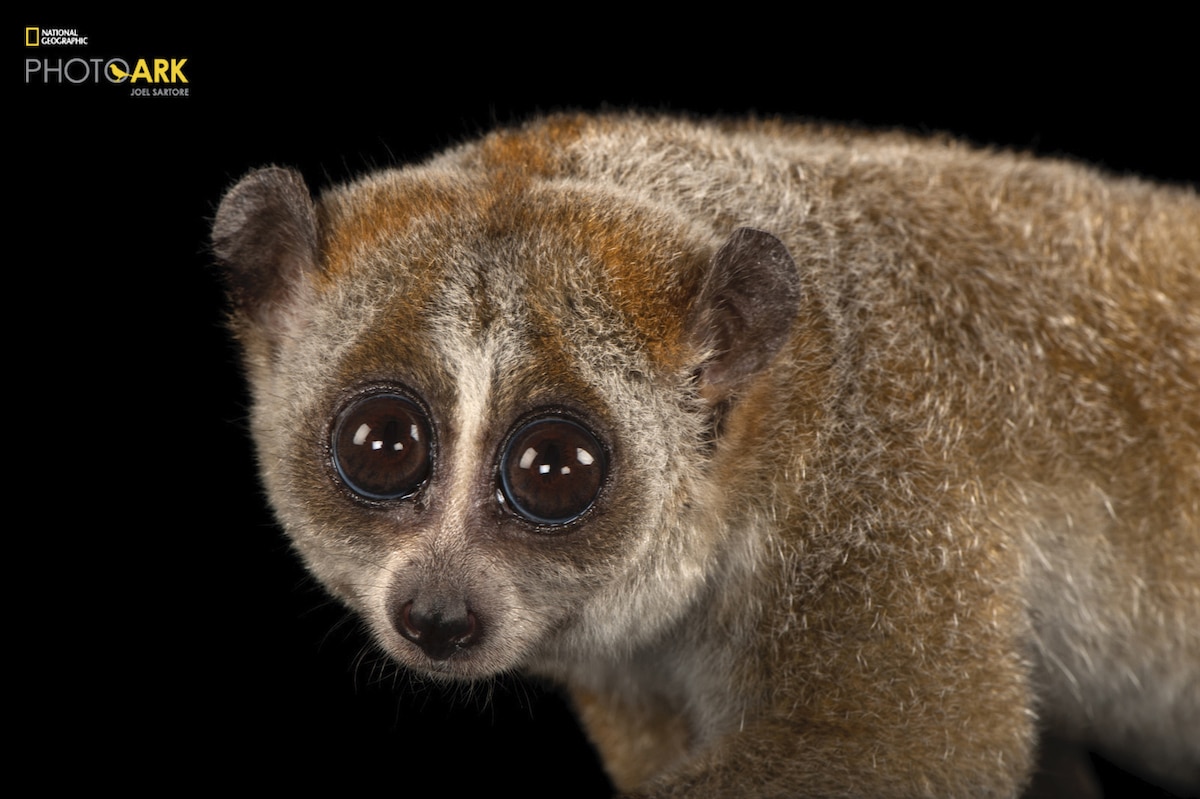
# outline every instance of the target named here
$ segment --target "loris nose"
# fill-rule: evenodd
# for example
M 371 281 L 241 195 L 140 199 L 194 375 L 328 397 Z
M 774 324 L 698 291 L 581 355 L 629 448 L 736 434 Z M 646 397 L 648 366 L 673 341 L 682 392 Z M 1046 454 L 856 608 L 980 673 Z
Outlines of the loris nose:
M 393 625 L 407 639 L 416 644 L 433 660 L 444 660 L 475 642 L 479 626 L 475 614 L 467 608 L 465 602 L 449 603 L 425 603 L 418 598 L 404 603 L 394 612 Z

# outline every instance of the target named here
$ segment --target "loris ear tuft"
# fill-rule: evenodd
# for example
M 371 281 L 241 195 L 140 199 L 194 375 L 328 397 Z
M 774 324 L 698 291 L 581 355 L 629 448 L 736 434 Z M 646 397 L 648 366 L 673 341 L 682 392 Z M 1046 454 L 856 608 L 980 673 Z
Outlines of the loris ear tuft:
M 315 209 L 308 187 L 300 174 L 292 169 L 270 167 L 252 171 L 227 192 L 218 209 L 212 231 L 213 250 L 224 277 L 235 315 L 254 325 L 271 340 L 277 340 L 295 323 L 297 306 L 303 301 L 309 283 L 307 274 L 318 269 L 318 235 Z
M 714 256 L 688 322 L 688 329 L 694 346 L 712 354 L 701 366 L 700 385 L 702 395 L 712 404 L 726 400 L 744 384 L 764 369 L 787 340 L 799 309 L 800 285 L 797 267 L 783 242 L 768 232 L 744 227 L 736 229 Z

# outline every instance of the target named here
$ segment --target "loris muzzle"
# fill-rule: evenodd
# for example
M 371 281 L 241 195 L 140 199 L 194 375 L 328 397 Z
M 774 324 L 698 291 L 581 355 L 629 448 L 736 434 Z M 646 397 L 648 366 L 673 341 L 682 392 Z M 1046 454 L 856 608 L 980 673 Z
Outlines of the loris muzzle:
M 212 233 L 253 395 L 252 431 L 268 496 L 283 527 L 314 576 L 366 621 L 380 647 L 406 668 L 439 680 L 478 680 L 514 670 L 553 678 L 568 690 L 615 783 L 629 796 L 1018 796 L 1029 784 L 1041 732 L 1105 750 L 1178 790 L 1200 785 L 1200 208 L 1195 190 L 1113 178 L 1079 165 L 974 149 L 954 142 L 778 122 L 580 114 L 542 119 L 455 147 L 419 165 L 376 172 L 313 198 L 301 175 L 284 167 L 252 171 L 223 198 Z

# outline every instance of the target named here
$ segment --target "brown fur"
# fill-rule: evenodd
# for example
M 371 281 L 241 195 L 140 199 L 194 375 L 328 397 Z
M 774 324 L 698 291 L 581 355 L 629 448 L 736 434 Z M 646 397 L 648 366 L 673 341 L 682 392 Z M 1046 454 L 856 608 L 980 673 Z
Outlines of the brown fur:
M 252 173 L 226 195 L 214 227 L 214 250 L 226 271 L 255 400 L 254 432 L 265 482 L 280 520 L 314 574 L 369 622 L 381 645 L 403 665 L 439 678 L 471 680 L 518 668 L 564 683 L 616 783 L 628 796 L 1019 796 L 1031 777 L 1039 729 L 1097 747 L 1180 791 L 1200 786 L 1200 207 L 1195 191 L 1107 177 L 1080 165 L 973 149 L 954 142 L 771 122 L 706 122 L 616 115 L 559 117 L 492 134 L 409 169 L 379 172 L 310 202 L 297 175 L 281 169 Z M 592 507 L 562 525 L 531 525 L 499 492 L 497 465 L 509 435 L 531 417 L 565 414 L 601 439 L 609 468 Z M 384 389 L 411 395 L 430 417 L 434 454 L 427 482 L 405 499 L 368 502 L 339 480 L 330 447 L 332 419 L 358 396 Z M 405 638 L 406 601 L 416 600 L 471 630 L 449 654 Z

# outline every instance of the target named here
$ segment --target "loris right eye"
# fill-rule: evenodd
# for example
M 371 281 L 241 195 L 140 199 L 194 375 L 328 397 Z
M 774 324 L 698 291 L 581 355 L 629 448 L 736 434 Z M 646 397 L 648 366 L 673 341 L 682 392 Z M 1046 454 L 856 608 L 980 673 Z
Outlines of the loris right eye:
M 506 500 L 516 513 L 537 524 L 554 525 L 565 524 L 579 517 L 592 506 L 598 497 L 605 478 L 606 462 L 603 448 L 593 434 L 582 426 L 566 418 L 552 416 L 530 422 L 516 431 L 507 444 L 500 465 L 501 489 Z
M 360 398 L 345 408 L 338 417 L 332 435 L 332 460 L 338 475 L 349 489 L 365 498 L 376 500 L 392 500 L 410 496 L 424 483 L 430 473 L 431 455 L 431 440 L 430 427 L 426 416 L 419 406 L 403 396 L 391 393 L 379 393 Z

